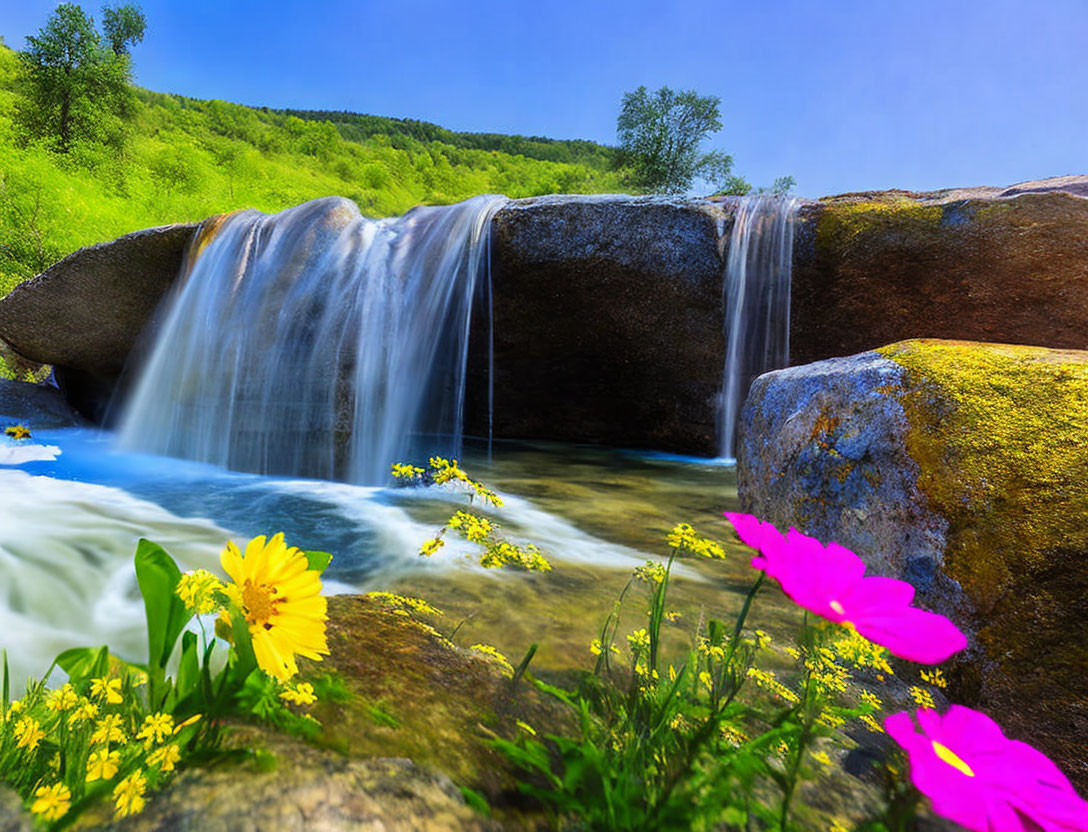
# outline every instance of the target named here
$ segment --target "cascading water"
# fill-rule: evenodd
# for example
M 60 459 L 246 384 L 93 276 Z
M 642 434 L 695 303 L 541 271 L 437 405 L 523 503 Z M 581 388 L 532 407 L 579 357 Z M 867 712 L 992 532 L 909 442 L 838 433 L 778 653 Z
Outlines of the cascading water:
M 735 457 L 735 431 L 741 408 L 752 380 L 762 373 L 787 366 L 789 359 L 790 292 L 794 227 L 799 200 L 769 196 L 739 198 L 729 243 L 723 293 L 725 316 L 726 357 L 719 406 L 719 455 L 728 458 Z
M 354 203 L 340 198 L 320 199 L 271 216 L 250 210 L 226 217 L 190 257 L 185 275 L 162 320 L 154 347 L 123 410 L 119 435 L 123 448 L 204 461 L 241 471 L 337 479 L 363 484 L 385 483 L 391 462 L 459 452 L 470 322 L 478 275 L 486 270 L 490 219 L 506 199 L 486 195 L 449 207 L 419 207 L 400 218 L 377 221 L 363 219 Z

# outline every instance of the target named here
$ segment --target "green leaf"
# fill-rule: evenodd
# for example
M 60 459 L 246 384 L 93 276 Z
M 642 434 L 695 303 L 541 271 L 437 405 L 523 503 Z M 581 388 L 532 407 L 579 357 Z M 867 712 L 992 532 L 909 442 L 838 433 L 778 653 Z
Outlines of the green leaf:
M 197 638 L 196 634 L 190 631 L 183 634 L 182 639 L 182 649 L 175 688 L 178 701 L 183 700 L 199 687 L 201 680 L 201 673 L 199 664 Z
M 109 667 L 109 656 L 108 647 L 104 645 L 97 648 L 74 648 L 64 651 L 57 656 L 54 663 L 67 673 L 71 681 L 77 684 L 86 679 L 102 677 L 107 674 Z
M 142 538 L 138 544 L 134 559 L 138 583 L 144 600 L 148 632 L 148 654 L 149 672 L 164 669 L 180 634 L 192 616 L 176 593 L 176 588 L 182 574 L 173 558 L 159 545 Z
M 490 818 L 491 814 L 491 807 L 483 794 L 468 787 L 464 786 L 459 787 L 466 804 L 476 812 Z
M 308 563 L 308 570 L 323 573 L 330 563 L 333 558 L 331 554 L 319 551 L 306 551 L 304 554 Z

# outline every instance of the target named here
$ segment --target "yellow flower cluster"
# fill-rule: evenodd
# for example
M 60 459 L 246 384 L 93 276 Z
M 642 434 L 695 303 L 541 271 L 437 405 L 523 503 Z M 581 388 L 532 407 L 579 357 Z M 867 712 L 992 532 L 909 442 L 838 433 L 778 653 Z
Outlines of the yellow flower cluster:
M 597 656 L 601 655 L 603 651 L 602 644 L 600 639 L 594 639 L 590 645 L 590 651 L 592 655 Z M 609 647 L 610 653 L 618 656 L 622 653 L 619 648 L 613 643 L 609 643 Z
M 436 456 L 428 460 L 432 470 L 433 481 L 437 486 L 452 482 L 457 482 L 461 483 L 484 501 L 496 507 L 501 507 L 504 503 L 495 492 L 482 484 L 472 479 L 460 468 L 456 459 L 450 460 Z
M 661 584 L 665 580 L 666 574 L 666 568 L 661 564 L 654 561 L 647 560 L 644 565 L 636 567 L 633 571 L 634 577 L 639 580 L 649 584 Z
M 700 537 L 692 526 L 686 523 L 678 523 L 667 536 L 666 540 L 669 547 L 688 552 L 704 557 L 714 559 L 725 559 L 725 549 L 718 543 L 708 538 Z
M 947 686 L 947 680 L 944 676 L 940 668 L 936 668 L 931 671 L 925 670 L 921 670 L 920 675 L 922 680 L 940 689 L 945 689 Z
M 16 440 L 31 439 L 31 433 L 27 426 L 22 424 L 18 424 L 5 428 L 5 434 Z
M 488 544 L 485 552 L 481 557 L 479 563 L 486 568 L 498 568 L 509 565 L 516 566 L 528 571 L 543 572 L 551 571 L 551 565 L 536 546 L 532 544 L 518 546 L 506 541 L 500 541 L 496 543 Z
M 788 702 L 796 705 L 800 700 L 796 693 L 784 685 L 778 680 L 773 671 L 765 670 L 755 667 L 750 667 L 747 672 L 747 676 L 751 679 L 760 687 L 767 690 Z
M 313 685 L 309 683 L 298 683 L 293 686 L 289 686 L 283 691 L 279 693 L 279 698 L 292 704 L 299 706 L 308 706 L 314 704 L 317 700 L 314 690 Z
M 831 648 L 839 658 L 859 668 L 869 668 L 877 671 L 879 679 L 881 674 L 893 675 L 893 671 L 887 660 L 887 653 L 886 649 L 869 641 L 852 629 L 831 625 L 836 629 L 838 638 L 831 644 Z
M 513 677 L 514 669 L 512 665 L 506 657 L 493 646 L 484 644 L 474 644 L 469 649 L 477 651 L 483 655 L 492 663 L 501 669 L 503 673 L 509 677 Z
M 224 583 L 209 571 L 201 569 L 187 572 L 181 576 L 176 589 L 177 594 L 185 604 L 189 611 L 201 615 L 209 614 L 219 609 L 221 605 L 216 596 L 225 590 Z
M 470 542 L 481 544 L 485 543 L 496 527 L 493 523 L 485 518 L 458 510 L 448 521 L 447 527 L 457 529 L 464 538 Z
M 651 643 L 650 635 L 646 629 L 640 628 L 627 635 L 627 640 L 630 648 L 633 654 L 638 655 L 650 649 Z
M 935 710 L 936 705 L 930 692 L 918 686 L 911 686 L 909 691 L 911 696 L 919 708 Z
M 391 467 L 391 473 L 394 478 L 409 480 L 413 480 L 420 479 L 426 473 L 424 469 L 409 464 L 399 463 L 393 463 Z
M 437 616 L 444 615 L 443 611 L 434 607 L 422 599 L 381 591 L 373 591 L 366 593 L 365 597 L 383 602 L 394 607 L 424 615 Z

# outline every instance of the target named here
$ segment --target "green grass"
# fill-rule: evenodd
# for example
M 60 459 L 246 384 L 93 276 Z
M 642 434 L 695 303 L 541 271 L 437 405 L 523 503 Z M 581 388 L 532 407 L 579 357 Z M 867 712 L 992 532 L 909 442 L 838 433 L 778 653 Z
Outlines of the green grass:
M 250 207 L 271 213 L 320 196 L 341 195 L 356 201 L 365 215 L 397 215 L 418 204 L 448 204 L 482 193 L 501 193 L 514 198 L 561 192 L 598 193 L 624 189 L 620 174 L 611 169 L 611 149 L 588 142 L 562 142 L 514 136 L 455 133 L 427 123 L 342 113 L 293 113 L 190 98 L 138 89 L 136 112 L 122 150 L 100 145 L 76 145 L 68 155 L 58 155 L 39 145 L 22 141 L 12 117 L 17 99 L 17 53 L 0 44 L 0 294 L 76 249 L 145 227 L 200 219 L 216 213 Z

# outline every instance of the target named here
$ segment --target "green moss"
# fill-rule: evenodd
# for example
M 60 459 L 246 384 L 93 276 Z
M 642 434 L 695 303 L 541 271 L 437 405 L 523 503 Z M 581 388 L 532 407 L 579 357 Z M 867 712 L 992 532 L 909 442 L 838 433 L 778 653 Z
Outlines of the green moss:
M 856 202 L 840 202 L 826 203 L 819 217 L 816 233 L 816 248 L 823 250 L 841 250 L 870 235 L 892 233 L 909 236 L 919 233 L 930 233 L 939 225 L 943 215 L 942 206 L 924 205 L 908 198 L 889 194 L 885 199 Z
M 959 582 L 981 616 L 978 640 L 1020 700 L 1088 704 L 1084 672 L 1088 664 L 1088 640 L 1084 636 L 1088 605 L 1088 353 L 1030 347 L 924 340 L 901 342 L 878 351 L 908 370 L 910 381 L 900 398 L 909 420 L 908 451 L 920 466 L 919 485 L 933 509 L 949 521 L 944 571 Z

